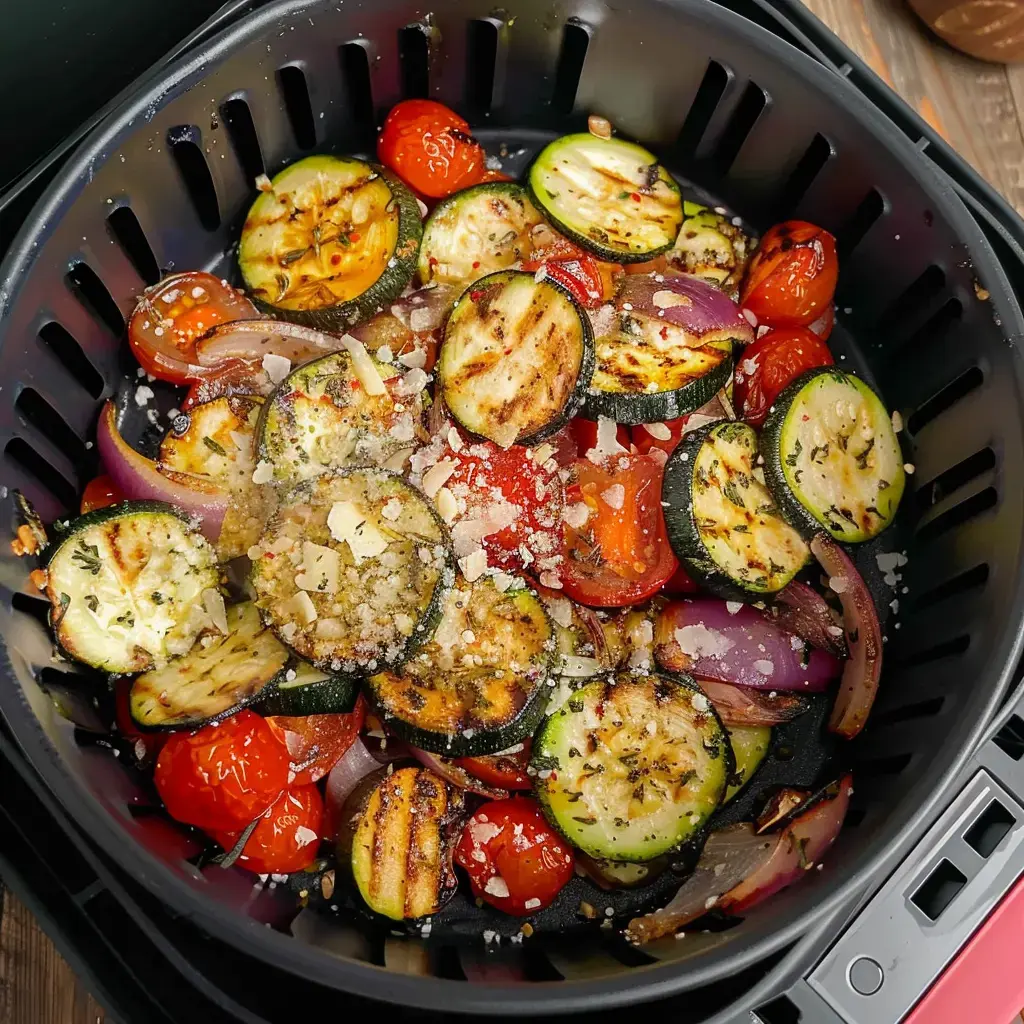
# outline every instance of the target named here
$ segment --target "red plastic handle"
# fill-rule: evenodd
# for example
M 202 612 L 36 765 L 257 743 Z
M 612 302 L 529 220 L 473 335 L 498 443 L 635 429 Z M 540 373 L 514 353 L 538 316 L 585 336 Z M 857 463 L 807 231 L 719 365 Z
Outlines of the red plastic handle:
M 1024 876 L 1011 890 L 905 1020 L 905 1024 L 963 1024 L 968 1021 L 980 1024 L 1011 1024 L 1024 1008 L 1024 966 L 1021 955 L 1024 944 Z

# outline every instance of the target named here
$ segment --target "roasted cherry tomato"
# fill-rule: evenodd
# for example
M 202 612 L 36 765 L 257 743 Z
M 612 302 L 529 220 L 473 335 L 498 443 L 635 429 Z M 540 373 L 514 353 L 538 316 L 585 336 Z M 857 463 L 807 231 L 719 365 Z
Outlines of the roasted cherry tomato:
M 518 445 L 504 450 L 489 441 L 478 443 L 463 442 L 459 450 L 448 448 L 442 458 L 456 463 L 456 469 L 444 484 L 459 504 L 459 511 L 454 520 L 455 526 L 461 521 L 490 521 L 491 528 L 483 540 L 491 564 L 515 571 L 531 565 L 531 570 L 540 572 L 555 565 L 544 561 L 558 557 L 561 539 L 562 486 L 555 467 L 539 463 L 530 450 Z
M 580 417 L 575 417 L 568 423 L 568 431 L 576 447 L 576 454 L 580 457 L 585 457 L 587 452 L 597 446 L 598 422 Z M 630 451 L 631 439 L 630 430 L 627 426 L 619 424 L 616 428 L 616 439 L 621 447 L 626 451 Z
M 472 136 L 467 122 L 447 107 L 435 101 L 424 99 L 410 99 L 398 103 L 388 114 L 378 141 L 378 156 L 381 162 L 424 196 L 435 198 L 444 197 L 480 181 L 486 169 L 484 151 Z
M 505 912 L 517 916 L 527 916 L 550 905 L 574 873 L 574 855 L 571 846 L 555 833 L 542 814 L 536 800 L 518 797 L 483 804 L 467 823 L 455 852 L 455 860 L 468 874 L 474 895 Z
M 219 724 L 207 726 L 193 733 L 172 733 L 158 756 L 154 779 L 158 791 L 172 817 L 210 832 L 241 830 L 271 805 L 288 784 L 289 758 L 285 744 L 261 716 L 247 710 L 243 710 Z
M 757 428 L 762 426 L 775 399 L 784 388 L 799 375 L 809 369 L 833 364 L 834 360 L 826 344 L 808 328 L 797 327 L 771 330 L 749 345 L 740 355 L 735 372 L 735 403 L 743 418 Z
M 485 168 L 485 169 L 476 183 L 499 182 L 508 182 L 516 180 L 512 176 L 508 175 L 501 171 Z
M 293 785 L 278 796 L 272 805 L 260 816 L 258 823 L 246 842 L 236 864 L 258 874 L 287 874 L 304 870 L 316 859 L 320 841 L 324 834 L 323 826 L 324 808 L 322 797 L 316 785 Z M 233 850 L 243 830 L 229 832 L 219 831 L 211 833 L 212 837 L 226 851 Z
M 123 738 L 133 743 L 136 760 L 143 763 L 149 763 L 156 757 L 172 734 L 163 732 L 142 732 L 136 726 L 130 714 L 130 696 L 133 680 L 129 678 L 120 678 L 116 680 L 114 692 L 115 708 L 115 719 L 118 731 Z
M 124 500 L 124 496 L 109 476 L 101 475 L 90 481 L 85 487 L 80 504 L 80 513 L 83 514 L 110 506 Z
M 456 763 L 476 778 L 494 787 L 510 790 L 527 790 L 532 788 L 532 782 L 526 771 L 529 762 L 532 740 L 528 738 L 518 745 L 518 750 L 476 757 L 467 757 L 456 759 Z
M 754 313 L 759 325 L 774 327 L 807 326 L 822 316 L 832 301 L 838 278 L 838 262 L 834 237 L 822 228 L 804 221 L 789 221 L 772 227 L 761 240 L 747 270 L 742 286 L 740 305 Z
M 819 318 L 809 325 L 809 329 L 817 335 L 824 341 L 827 341 L 833 331 L 835 323 L 835 308 L 833 303 L 829 303 L 825 311 Z
M 605 283 L 598 261 L 566 239 L 560 238 L 556 241 L 534 250 L 521 267 L 525 271 L 536 273 L 543 266 L 545 270 L 545 275 L 568 291 L 577 302 L 584 307 L 595 308 L 605 301 Z
M 291 786 L 301 786 L 316 782 L 327 774 L 342 757 L 357 737 L 365 719 L 365 703 L 361 695 L 352 713 L 315 715 L 297 717 L 275 716 L 266 719 L 273 728 L 281 730 L 290 760 Z
M 689 415 L 660 423 L 635 425 L 631 429 L 631 437 L 632 443 L 640 453 L 647 454 L 653 449 L 659 449 L 670 455 L 679 443 L 683 435 L 683 431 L 689 419 Z M 668 437 L 664 436 L 667 431 Z
M 698 584 L 691 578 L 684 567 L 681 564 L 672 577 L 668 580 L 664 586 L 665 592 L 669 594 L 686 594 L 699 592 L 700 588 Z
M 598 607 L 620 607 L 635 604 L 657 592 L 679 567 L 669 544 L 661 502 L 662 467 L 651 455 L 611 455 L 598 466 L 583 457 L 573 465 L 573 478 L 566 489 L 563 534 L 563 559 L 559 569 L 565 595 L 582 603 Z
M 218 324 L 231 321 L 257 318 L 260 314 L 248 299 L 213 275 L 205 272 L 185 272 L 170 276 L 145 291 L 129 321 L 128 338 L 131 349 L 141 367 L 156 378 L 179 384 L 204 377 L 210 371 L 196 364 L 196 341 L 207 331 Z
M 260 365 L 239 360 L 233 360 L 205 373 L 202 379 L 192 383 L 181 406 L 181 411 L 186 412 L 196 405 L 212 401 L 220 397 L 236 395 L 268 395 L 273 386 L 266 373 Z

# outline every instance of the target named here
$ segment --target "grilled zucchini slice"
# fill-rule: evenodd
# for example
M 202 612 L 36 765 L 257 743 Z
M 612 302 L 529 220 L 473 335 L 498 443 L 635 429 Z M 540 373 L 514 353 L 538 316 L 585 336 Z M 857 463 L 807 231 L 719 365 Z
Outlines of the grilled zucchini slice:
M 887 527 L 895 517 L 905 486 L 903 457 L 889 414 L 879 398 L 862 379 L 830 367 L 809 370 L 794 381 L 776 400 L 763 429 L 762 441 L 765 478 L 785 517 L 809 537 L 824 527 L 836 539 L 847 544 L 869 540 Z
M 551 623 L 538 597 L 526 588 L 501 593 L 488 577 L 471 584 L 459 583 L 449 592 L 442 619 L 432 640 L 406 662 L 400 673 L 384 672 L 370 677 L 368 695 L 391 730 L 419 748 L 452 757 L 485 755 L 502 751 L 531 734 L 543 715 L 554 647 Z
M 303 716 L 329 714 L 345 714 L 353 711 L 359 692 L 355 678 L 345 675 L 326 673 L 307 662 L 299 661 L 294 667 L 287 670 L 283 678 L 261 700 L 259 709 L 262 714 L 273 716 Z
M 726 421 L 707 425 L 686 435 L 666 463 L 663 486 L 666 525 L 670 544 L 693 578 L 721 597 L 741 599 L 781 591 L 809 560 L 809 549 L 799 533 L 784 520 L 756 465 L 757 433 L 747 424 Z
M 523 186 L 509 182 L 489 182 L 462 190 L 441 201 L 426 222 L 419 253 L 418 274 L 424 284 L 433 282 L 464 287 L 493 272 L 508 268 L 531 252 L 531 229 L 543 221 Z
M 252 204 L 243 227 L 239 251 L 239 264 L 245 284 L 258 307 L 274 316 L 325 330 L 344 329 L 374 315 L 397 298 L 412 278 L 422 229 L 416 199 L 396 176 L 380 167 L 355 158 L 318 155 L 303 159 L 283 169 Z
M 730 779 L 724 802 L 730 801 L 745 787 L 766 757 L 771 745 L 772 729 L 767 726 L 727 726 L 726 729 L 735 759 L 735 770 Z
M 454 576 L 446 528 L 423 495 L 393 473 L 368 468 L 348 470 L 302 482 L 283 498 L 254 555 L 252 581 L 261 613 L 283 642 L 304 659 L 326 672 L 365 673 L 400 663 L 413 649 L 430 638 L 440 614 L 444 595 Z
M 613 680 L 595 680 L 573 694 L 544 723 L 533 744 L 532 769 L 536 772 L 535 787 L 543 810 L 551 824 L 573 844 L 593 857 L 644 863 L 678 847 L 696 834 L 721 802 L 735 765 L 729 739 L 709 700 L 688 677 L 621 674 Z
M 399 451 L 416 448 L 427 439 L 421 419 L 426 399 L 425 377 L 420 370 L 399 381 L 398 369 L 372 359 L 360 345 L 355 357 L 345 349 L 304 364 L 285 378 L 265 405 L 258 429 L 260 458 L 272 464 L 275 479 L 283 481 L 308 479 L 326 471 L 349 466 L 385 463 Z M 405 380 L 410 381 L 413 392 L 405 395 Z
M 463 794 L 423 767 L 405 767 L 386 775 L 384 769 L 371 775 L 353 793 L 343 809 L 338 852 L 339 864 L 349 866 L 360 895 L 371 910 L 393 920 L 420 918 L 440 910 L 456 890 L 457 880 L 450 862 L 463 825 L 464 807 Z
M 616 263 L 643 262 L 673 247 L 683 220 L 682 201 L 678 185 L 648 150 L 619 138 L 602 139 L 588 133 L 565 135 L 544 147 L 529 171 L 528 183 L 535 204 L 561 232 L 602 259 Z
M 138 726 L 148 729 L 171 729 L 196 728 L 230 715 L 256 700 L 284 674 L 291 657 L 289 652 L 264 625 L 254 604 L 246 602 L 226 609 L 227 633 L 216 632 L 206 635 L 187 653 L 164 666 L 142 674 L 133 682 L 129 703 L 132 719 Z
M 672 263 L 684 271 L 713 284 L 732 296 L 737 296 L 740 283 L 754 247 L 751 239 L 725 216 L 700 205 L 687 201 L 684 205 L 684 220 L 670 256 Z
M 190 650 L 197 634 L 210 620 L 203 607 L 203 591 L 217 588 L 220 576 L 212 546 L 173 507 L 160 501 L 125 502 L 81 516 L 70 523 L 60 544 L 55 547 L 47 567 L 46 593 L 51 602 L 51 622 L 58 644 L 70 657 L 109 673 L 137 673 Z
M 582 403 L 593 372 L 594 350 L 589 319 L 566 292 L 549 279 L 537 280 L 534 275 L 516 271 L 500 271 L 479 280 L 460 297 L 448 320 L 437 366 L 441 394 L 450 413 L 467 431 L 508 448 L 514 443 L 531 444 L 553 434 L 570 420 Z

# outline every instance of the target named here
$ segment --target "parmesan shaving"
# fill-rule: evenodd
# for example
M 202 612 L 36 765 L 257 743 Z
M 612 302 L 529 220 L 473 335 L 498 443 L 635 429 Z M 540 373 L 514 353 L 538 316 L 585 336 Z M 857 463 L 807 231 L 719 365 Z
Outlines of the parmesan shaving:
M 435 496 L 435 503 L 438 511 L 444 521 L 449 524 L 453 522 L 458 515 L 459 511 L 458 502 L 451 490 L 446 487 L 442 486 L 437 492 Z
M 645 430 L 653 437 L 658 440 L 667 441 L 671 440 L 671 429 L 663 422 L 643 424 Z
M 458 468 L 458 464 L 453 460 L 445 459 L 431 467 L 423 474 L 422 489 L 428 497 L 433 498 Z
M 295 579 L 296 584 L 301 590 L 335 593 L 338 589 L 341 572 L 341 565 L 339 553 L 330 548 L 304 540 L 302 547 L 303 556 L 302 571 L 296 574 Z
M 458 560 L 459 566 L 466 581 L 472 583 L 481 577 L 487 569 L 487 559 L 486 554 L 482 547 L 478 547 L 474 551 Z
M 403 354 L 398 357 L 398 362 L 405 367 L 412 369 L 421 369 L 425 367 L 426 361 L 426 354 L 425 350 L 419 349 L 414 349 L 413 351 Z
M 586 452 L 586 458 L 593 463 L 598 464 L 607 456 L 625 453 L 625 449 L 617 442 L 617 423 L 608 417 L 600 416 L 598 420 L 596 446 Z
M 270 482 L 273 478 L 273 466 L 270 462 L 261 459 L 252 474 L 252 482 L 256 484 L 265 484 Z
M 224 600 L 220 592 L 212 588 L 207 588 L 202 593 L 203 605 L 215 628 L 223 635 L 227 635 L 229 631 Z
M 277 384 L 281 383 L 287 376 L 291 369 L 291 362 L 288 358 L 272 353 L 268 353 L 263 356 L 261 365 L 272 383 Z
M 578 502 L 564 507 L 562 515 L 563 520 L 571 527 L 578 530 L 585 526 L 591 515 L 591 509 L 583 502 Z
M 308 593 L 300 589 L 294 596 L 284 603 L 282 610 L 284 614 L 293 616 L 306 626 L 317 620 L 317 612 Z M 282 628 L 283 636 L 286 631 Z
M 354 374 L 368 395 L 373 396 L 386 394 L 386 387 L 375 364 L 360 341 L 348 334 L 344 334 L 339 340 L 351 357 Z
M 335 501 L 327 518 L 328 527 L 334 540 L 348 544 L 354 561 L 357 566 L 365 559 L 377 557 L 384 552 L 388 545 L 388 540 L 377 528 L 373 526 L 351 501 Z
M 601 497 L 609 507 L 615 510 L 622 510 L 625 498 L 625 490 L 623 485 L 617 483 L 610 486 L 601 492 Z

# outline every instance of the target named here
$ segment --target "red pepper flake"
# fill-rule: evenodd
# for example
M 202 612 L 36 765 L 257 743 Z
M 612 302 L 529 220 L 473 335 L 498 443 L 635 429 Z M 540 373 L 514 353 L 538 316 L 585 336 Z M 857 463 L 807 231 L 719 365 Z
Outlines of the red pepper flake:
M 636 192 L 632 192 L 630 198 L 635 202 L 640 202 L 641 198 L 640 194 Z
M 475 261 L 471 264 L 473 269 L 477 269 L 481 266 L 480 261 Z
M 332 265 L 337 266 L 341 261 L 341 257 L 339 253 L 335 253 L 331 255 L 330 261 Z
M 432 256 L 428 257 L 428 265 L 432 267 L 438 265 L 439 260 L 435 257 Z
M 359 233 L 355 232 L 351 232 L 348 237 L 351 243 L 355 243 L 359 242 L 361 237 Z
M 476 302 L 485 295 L 485 289 L 477 289 L 470 292 L 470 300 Z
M 667 326 L 663 326 L 660 331 L 660 336 L 663 340 L 667 340 L 668 337 Z
M 595 708 L 596 714 L 599 719 L 603 719 L 605 712 L 605 708 L 603 700 L 597 704 Z
M 265 551 L 267 552 L 264 552 L 264 557 L 268 559 L 273 559 L 276 557 L 274 553 L 269 551 Z
M 350 385 L 351 389 L 356 390 L 360 387 L 358 380 L 354 379 L 350 381 Z
M 810 418 L 808 414 L 803 414 L 802 417 L 802 421 L 805 422 L 809 421 Z

